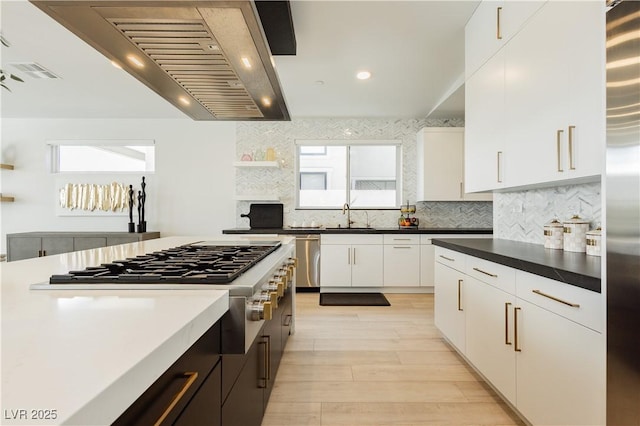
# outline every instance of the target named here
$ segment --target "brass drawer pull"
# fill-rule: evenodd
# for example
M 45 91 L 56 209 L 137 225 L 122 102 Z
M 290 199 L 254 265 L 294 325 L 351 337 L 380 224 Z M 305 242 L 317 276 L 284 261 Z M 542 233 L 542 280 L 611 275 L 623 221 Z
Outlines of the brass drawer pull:
M 455 259 L 444 256 L 443 255 L 439 255 L 439 257 L 449 261 L 455 261 Z
M 578 308 L 581 306 L 578 304 L 572 303 L 547 294 L 542 292 L 542 291 L 535 289 L 532 292 L 555 301 L 566 305 L 571 307 Z
M 505 305 L 505 343 L 506 345 L 510 345 L 512 344 L 509 340 L 508 320 L 509 307 L 511 306 L 511 302 L 506 302 Z
M 185 372 L 184 376 L 188 378 L 184 385 L 181 389 L 175 396 L 169 405 L 158 419 L 154 424 L 154 426 L 160 426 L 167 417 L 190 388 L 198 378 L 198 372 Z
M 458 281 L 458 295 L 457 299 L 458 305 L 458 311 L 463 311 L 463 309 L 461 306 L 461 285 L 463 281 L 464 280 L 460 279 Z
M 557 171 L 560 172 L 564 172 L 563 167 L 562 169 L 561 152 L 561 139 L 563 131 L 564 130 L 557 130 Z
M 496 278 L 498 277 L 498 275 L 490 273 L 474 267 L 473 270 L 474 270 L 481 273 L 486 275 L 489 276 Z
M 393 246 L 394 249 L 410 249 L 413 247 L 409 246 Z
M 575 170 L 574 158 L 573 147 L 573 136 L 574 130 L 576 126 L 572 125 L 568 127 L 568 140 L 569 162 L 569 169 L 571 170 Z
M 497 30 L 496 35 L 497 39 L 501 40 L 502 39 L 501 26 L 501 15 L 502 7 L 497 7 Z
M 502 151 L 498 151 L 497 154 L 497 181 L 498 183 L 502 183 L 501 165 L 502 155 Z
M 523 351 L 522 350 L 519 346 L 518 333 L 518 312 L 522 309 L 519 307 L 514 307 L 514 340 L 515 338 L 514 345 L 514 351 L 519 352 Z

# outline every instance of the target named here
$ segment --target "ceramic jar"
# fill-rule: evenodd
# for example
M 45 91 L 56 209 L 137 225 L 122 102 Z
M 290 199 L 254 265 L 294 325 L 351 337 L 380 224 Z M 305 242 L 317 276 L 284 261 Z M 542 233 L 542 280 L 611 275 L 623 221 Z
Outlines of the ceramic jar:
M 593 256 L 601 256 L 601 226 L 596 229 L 590 231 L 586 233 L 586 254 Z
M 570 219 L 563 223 L 564 232 L 563 235 L 563 247 L 565 251 L 576 252 L 586 252 L 586 234 L 589 229 L 589 221 L 581 218 L 577 215 L 575 215 Z
M 563 243 L 564 237 L 563 231 L 564 229 L 562 224 L 557 219 L 553 219 L 552 221 L 544 225 L 544 247 L 550 249 L 563 249 Z

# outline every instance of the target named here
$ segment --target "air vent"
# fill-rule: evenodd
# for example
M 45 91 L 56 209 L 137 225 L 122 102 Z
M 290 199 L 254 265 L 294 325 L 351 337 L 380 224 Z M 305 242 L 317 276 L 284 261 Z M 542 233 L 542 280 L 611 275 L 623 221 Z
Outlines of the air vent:
M 59 79 L 60 77 L 54 73 L 42 66 L 36 63 L 33 62 L 29 63 L 10 63 L 10 65 L 32 78 L 39 79 Z

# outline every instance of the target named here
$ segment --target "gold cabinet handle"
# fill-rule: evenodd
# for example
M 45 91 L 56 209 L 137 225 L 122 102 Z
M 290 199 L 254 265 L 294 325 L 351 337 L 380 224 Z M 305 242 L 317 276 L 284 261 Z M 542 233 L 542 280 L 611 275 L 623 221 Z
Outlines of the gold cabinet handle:
M 481 273 L 486 275 L 489 276 L 496 278 L 498 277 L 498 275 L 490 273 L 474 267 L 473 270 L 474 270 Z
M 555 301 L 566 305 L 571 307 L 578 308 L 580 307 L 580 305 L 566 301 L 550 295 L 542 292 L 542 291 L 535 289 L 532 292 Z
M 511 306 L 511 302 L 506 302 L 505 305 L 505 345 L 510 345 L 513 343 L 509 341 L 508 316 L 509 312 L 509 307 Z
M 354 246 L 353 251 L 353 263 L 355 266 L 356 262 L 356 250 Z
M 349 246 L 348 251 L 348 263 L 350 266 L 351 262 L 351 249 Z
M 522 351 L 520 347 L 519 348 L 518 333 L 518 311 L 522 309 L 519 307 L 514 307 L 514 351 L 518 352 Z
M 270 356 L 271 337 L 270 335 L 263 336 L 266 338 L 266 349 L 265 347 L 266 353 L 265 360 L 266 372 L 266 379 L 267 381 L 271 380 Z
M 444 259 L 448 261 L 456 261 L 452 258 L 451 258 L 441 255 L 439 255 L 439 257 Z
M 464 186 L 463 182 L 460 182 L 460 186 L 459 184 L 460 190 L 460 199 L 463 199 L 464 197 Z
M 411 249 L 411 246 L 393 246 L 394 249 Z
M 501 40 L 502 39 L 501 28 L 501 15 L 502 7 L 497 7 L 497 14 L 496 18 L 497 24 L 497 30 L 496 35 L 497 39 Z
M 563 131 L 564 130 L 557 130 L 557 171 L 559 172 L 563 172 L 561 157 L 561 139 Z
M 259 379 L 260 383 L 259 383 L 258 387 L 261 388 L 266 388 L 267 386 L 267 378 L 268 360 L 267 356 L 268 350 L 268 344 L 266 340 L 262 340 L 264 341 L 258 342 L 258 345 L 264 346 L 264 354 L 262 362 L 263 362 L 262 366 L 264 369 L 265 375 Z M 264 386 L 261 382 L 264 381 Z M 261 337 L 265 337 L 267 336 L 263 336 Z
M 576 127 L 572 125 L 568 127 L 568 140 L 569 162 L 569 169 L 571 170 L 575 170 L 574 158 L 573 147 L 573 134 Z
M 154 426 L 160 426 L 167 417 L 175 407 L 198 378 L 198 372 L 185 372 L 184 376 L 188 378 L 184 385 L 181 389 L 175 396 L 169 405 L 158 419 L 154 424 Z
M 498 151 L 497 154 L 497 181 L 498 183 L 502 183 L 501 165 L 502 159 L 502 151 Z
M 461 306 L 461 285 L 463 281 L 464 280 L 460 279 L 458 281 L 458 295 L 457 299 L 458 307 L 458 311 L 463 311 L 463 309 Z
M 284 319 L 283 324 L 285 327 L 289 327 L 291 325 L 292 319 L 292 314 L 287 314 Z

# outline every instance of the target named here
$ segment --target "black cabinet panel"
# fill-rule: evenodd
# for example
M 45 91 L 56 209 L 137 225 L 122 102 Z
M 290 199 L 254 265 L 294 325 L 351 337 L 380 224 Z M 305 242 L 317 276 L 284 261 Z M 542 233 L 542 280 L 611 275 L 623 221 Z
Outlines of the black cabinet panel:
M 222 404 L 221 397 L 222 392 L 221 381 L 221 362 L 218 362 L 197 392 L 174 424 L 174 426 L 219 426 L 222 424 L 221 409 Z

